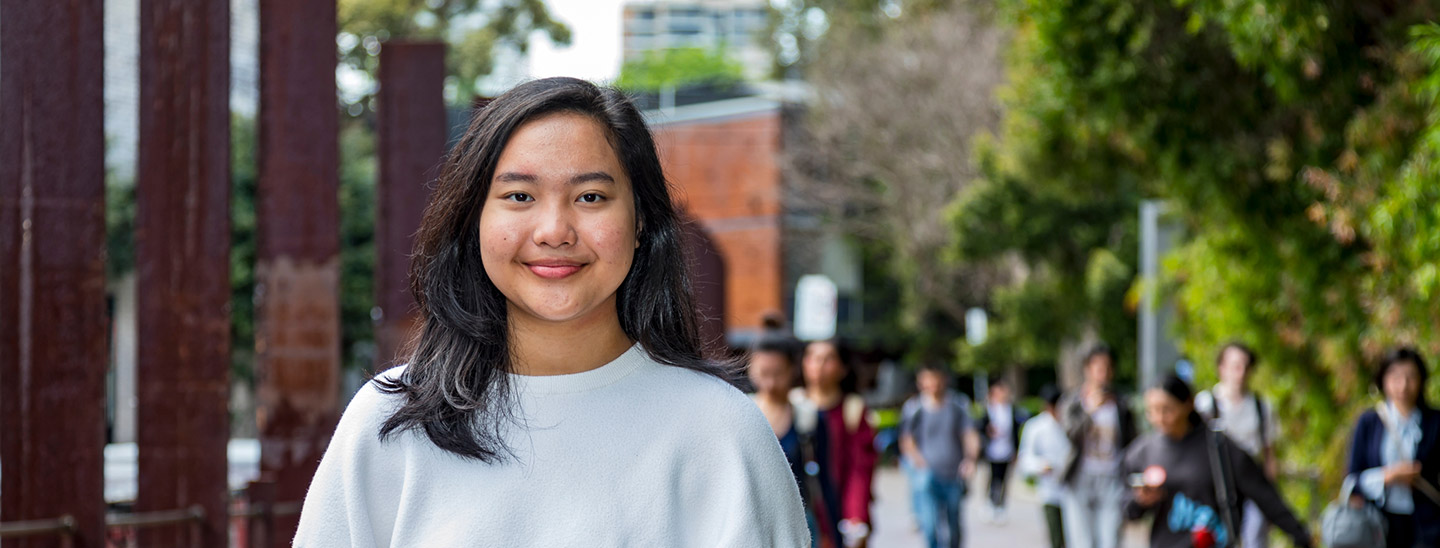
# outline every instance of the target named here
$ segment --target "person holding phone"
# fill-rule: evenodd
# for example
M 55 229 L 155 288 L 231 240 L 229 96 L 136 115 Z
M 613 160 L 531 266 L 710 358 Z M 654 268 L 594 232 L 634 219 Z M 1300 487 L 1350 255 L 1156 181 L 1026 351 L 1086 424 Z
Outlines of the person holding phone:
M 1268 520 L 1290 536 L 1296 547 L 1307 548 L 1314 544 L 1308 531 L 1286 504 L 1258 464 L 1244 451 L 1222 434 L 1210 431 L 1194 408 L 1192 390 L 1186 382 L 1171 374 L 1145 393 L 1146 418 L 1156 431 L 1137 439 L 1125 453 L 1123 469 L 1130 487 L 1124 506 L 1125 516 L 1133 521 L 1154 514 L 1149 544 L 1153 548 L 1219 548 L 1238 545 L 1238 510 L 1244 501 L 1253 501 Z

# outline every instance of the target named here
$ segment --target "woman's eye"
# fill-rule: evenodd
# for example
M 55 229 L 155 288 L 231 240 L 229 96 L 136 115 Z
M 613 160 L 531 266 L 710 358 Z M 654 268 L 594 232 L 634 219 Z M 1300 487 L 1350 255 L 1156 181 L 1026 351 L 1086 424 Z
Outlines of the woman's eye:
M 515 202 L 528 202 L 533 201 L 533 197 L 525 193 L 517 192 L 513 192 L 503 196 L 502 199 Z
M 603 196 L 597 193 L 587 193 L 579 196 L 579 201 L 583 203 L 597 203 L 604 200 Z

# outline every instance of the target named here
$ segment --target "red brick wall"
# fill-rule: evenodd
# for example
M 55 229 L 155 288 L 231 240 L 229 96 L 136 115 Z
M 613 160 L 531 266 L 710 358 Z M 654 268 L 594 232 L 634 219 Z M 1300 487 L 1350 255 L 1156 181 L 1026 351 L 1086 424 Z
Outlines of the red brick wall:
M 762 313 L 782 309 L 783 281 L 781 238 L 781 177 L 777 163 L 780 143 L 780 115 L 777 110 L 736 117 L 680 123 L 654 128 L 666 175 L 677 190 L 676 200 L 706 228 L 723 254 L 726 266 L 726 325 L 729 330 L 759 328 Z

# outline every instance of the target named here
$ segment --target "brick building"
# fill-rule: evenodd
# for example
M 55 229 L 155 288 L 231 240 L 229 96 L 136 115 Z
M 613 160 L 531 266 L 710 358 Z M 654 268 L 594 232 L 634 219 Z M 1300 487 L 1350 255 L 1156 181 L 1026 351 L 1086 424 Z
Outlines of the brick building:
M 758 332 L 763 314 L 776 312 L 792 315 L 794 287 L 801 274 L 823 273 L 836 282 L 840 289 L 841 325 L 852 325 L 861 318 L 858 298 L 861 288 L 858 258 L 842 240 L 822 232 L 817 221 L 788 204 L 781 167 L 782 136 L 787 119 L 781 102 L 761 96 L 743 96 L 647 111 L 667 176 L 678 191 L 676 198 L 717 247 L 724 266 L 723 319 L 726 338 L 733 346 L 743 346 Z

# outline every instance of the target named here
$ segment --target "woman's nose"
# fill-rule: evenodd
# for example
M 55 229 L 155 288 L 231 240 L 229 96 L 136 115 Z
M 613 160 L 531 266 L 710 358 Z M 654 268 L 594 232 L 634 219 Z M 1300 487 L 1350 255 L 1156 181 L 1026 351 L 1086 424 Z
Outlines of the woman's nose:
M 535 225 L 533 236 L 534 244 L 550 247 L 558 247 L 575 244 L 577 237 L 571 212 L 565 205 L 556 204 L 549 207 L 540 208 L 534 213 L 538 217 L 534 219 Z

